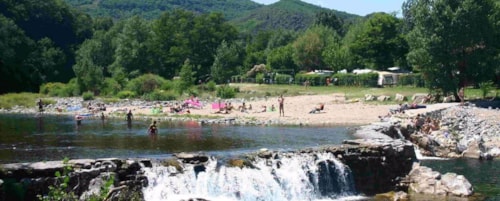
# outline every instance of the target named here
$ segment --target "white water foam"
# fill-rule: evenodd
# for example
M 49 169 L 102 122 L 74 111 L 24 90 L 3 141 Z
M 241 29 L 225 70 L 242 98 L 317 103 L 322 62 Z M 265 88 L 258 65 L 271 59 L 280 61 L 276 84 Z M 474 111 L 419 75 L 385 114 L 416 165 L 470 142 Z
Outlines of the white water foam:
M 447 158 L 437 157 L 427 156 L 423 156 L 418 147 L 419 146 L 414 145 L 415 154 L 417 159 L 420 160 L 450 160 Z
M 356 195 L 352 178 L 349 168 L 336 159 L 330 154 L 294 154 L 288 156 L 284 156 L 279 160 L 270 160 L 260 159 L 253 163 L 254 168 L 244 168 L 219 166 L 217 160 L 212 159 L 205 165 L 206 169 L 196 175 L 193 165 L 185 165 L 183 172 L 178 172 L 175 168 L 159 166 L 144 169 L 150 184 L 143 190 L 146 201 L 172 200 L 186 200 L 192 198 L 201 198 L 211 200 L 239 200 L 244 201 L 267 200 L 279 201 L 292 200 L 359 200 L 364 198 Z M 328 171 L 335 171 L 335 182 L 342 182 L 332 186 L 337 188 L 335 193 L 322 196 L 318 188 L 320 169 L 318 164 L 323 162 L 325 164 L 334 164 L 334 167 L 325 166 Z

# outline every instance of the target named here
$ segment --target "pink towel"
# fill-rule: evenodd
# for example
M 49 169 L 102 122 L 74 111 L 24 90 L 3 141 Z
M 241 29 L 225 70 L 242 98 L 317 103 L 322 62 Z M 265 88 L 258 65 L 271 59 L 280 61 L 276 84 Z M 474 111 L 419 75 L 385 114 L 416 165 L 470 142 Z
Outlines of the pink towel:
M 217 109 L 218 110 L 222 108 L 224 108 L 224 104 L 222 103 L 218 104 L 220 103 L 212 103 L 212 109 Z

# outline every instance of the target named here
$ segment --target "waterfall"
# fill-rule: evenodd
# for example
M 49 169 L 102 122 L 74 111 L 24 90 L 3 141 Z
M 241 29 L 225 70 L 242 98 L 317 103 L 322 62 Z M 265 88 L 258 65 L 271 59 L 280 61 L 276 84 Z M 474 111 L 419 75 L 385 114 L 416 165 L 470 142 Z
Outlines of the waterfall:
M 201 198 L 211 200 L 240 200 L 244 201 L 269 200 L 278 201 L 283 200 L 307 200 L 360 199 L 360 196 L 356 196 L 353 177 L 349 168 L 336 159 L 333 155 L 328 153 L 306 154 L 293 153 L 280 155 L 279 159 L 258 159 L 254 161 L 251 168 L 228 167 L 220 164 L 221 162 L 215 159 L 208 160 L 203 171 L 196 173 L 195 169 L 196 165 L 184 164 L 183 170 L 179 171 L 173 167 L 156 166 L 144 169 L 149 182 L 149 186 L 143 189 L 145 201 L 168 200 L 187 200 L 191 198 Z
M 446 158 L 437 157 L 427 156 L 423 156 L 421 152 L 420 151 L 419 147 L 416 145 L 414 145 L 414 149 L 416 157 L 419 160 L 450 160 Z
M 399 137 L 399 139 L 400 139 L 404 140 L 405 138 L 402 133 L 400 128 L 399 127 L 395 127 L 395 131 L 396 130 Z

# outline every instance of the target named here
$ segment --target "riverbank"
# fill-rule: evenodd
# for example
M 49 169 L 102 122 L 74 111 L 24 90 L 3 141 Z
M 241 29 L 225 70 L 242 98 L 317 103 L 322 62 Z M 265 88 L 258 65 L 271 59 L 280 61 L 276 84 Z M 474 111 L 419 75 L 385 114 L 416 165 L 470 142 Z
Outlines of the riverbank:
M 278 97 L 261 98 L 257 98 L 250 100 L 234 99 L 222 100 L 222 103 L 230 103 L 235 108 L 228 113 L 216 113 L 220 110 L 212 108 L 213 101 L 201 100 L 202 107 L 198 108 L 190 108 L 188 115 L 187 110 L 177 113 L 172 113 L 170 108 L 178 104 L 182 104 L 182 101 L 153 101 L 131 100 L 122 100 L 118 102 L 105 104 L 107 110 L 103 111 L 94 111 L 86 109 L 90 102 L 92 107 L 105 102 L 99 100 L 85 101 L 81 98 L 77 97 L 67 98 L 53 98 L 56 103 L 45 106 L 45 113 L 51 114 L 72 115 L 80 114 L 89 117 L 99 117 L 102 113 L 107 118 L 125 118 L 126 111 L 131 110 L 136 118 L 156 119 L 161 120 L 195 120 L 203 122 L 225 122 L 230 121 L 237 124 L 274 125 L 364 125 L 380 121 L 380 116 L 384 116 L 392 109 L 396 108 L 397 105 L 379 104 L 375 102 L 348 101 L 344 94 L 331 94 L 327 95 L 316 95 L 284 96 L 284 116 L 280 116 L 278 109 Z M 445 104 L 437 104 L 429 105 L 425 108 L 412 110 L 406 114 L 410 117 L 417 114 L 453 106 L 454 102 Z M 9 113 L 29 113 L 38 114 L 38 109 L 35 105 L 31 108 L 27 108 L 15 107 L 9 110 L 0 110 L 0 112 Z M 324 104 L 324 109 L 314 113 L 309 113 L 321 104 Z M 247 108 L 252 106 L 252 109 L 248 109 L 243 112 L 237 108 L 244 103 Z M 267 106 L 265 112 L 263 112 L 263 106 Z M 275 110 L 270 109 L 274 106 Z

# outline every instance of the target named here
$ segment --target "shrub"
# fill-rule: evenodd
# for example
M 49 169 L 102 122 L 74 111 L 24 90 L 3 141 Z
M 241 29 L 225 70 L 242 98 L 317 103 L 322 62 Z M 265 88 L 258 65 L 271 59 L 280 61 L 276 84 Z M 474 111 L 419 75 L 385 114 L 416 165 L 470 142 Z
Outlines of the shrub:
M 17 105 L 18 106 L 23 106 L 28 108 L 31 107 L 35 107 L 38 100 L 40 96 L 40 94 L 30 93 L 10 93 L 6 94 L 0 95 L 0 108 L 9 109 Z M 46 99 L 42 99 L 42 101 L 45 105 L 51 103 Z
M 66 84 L 58 82 L 51 82 L 41 85 L 40 89 L 40 93 L 43 94 L 48 95 L 53 97 L 57 96 L 58 97 L 67 97 L 71 95 L 73 95 L 68 92 Z
M 161 87 L 166 81 L 165 79 L 160 76 L 152 74 L 145 74 L 143 75 L 138 77 L 131 80 L 130 81 L 127 85 L 126 89 L 134 92 L 138 95 L 142 95 L 145 94 L 150 93 Z
M 289 84 L 292 77 L 291 75 L 285 74 L 276 74 L 275 79 L 275 83 L 278 84 Z
M 310 74 L 300 73 L 295 75 L 295 83 L 299 83 L 300 84 L 307 80 L 309 80 L 310 85 L 313 86 L 318 86 L 325 85 L 326 81 L 326 78 L 330 76 L 319 74 Z
M 87 101 L 88 100 L 94 100 L 94 94 L 92 92 L 88 91 L 86 93 L 85 91 L 82 95 L 83 100 Z
M 163 101 L 172 100 L 176 100 L 177 96 L 171 91 L 155 90 L 155 91 L 143 95 L 142 98 L 143 99 L 149 101 Z
M 121 86 L 115 79 L 111 78 L 105 78 L 101 92 L 102 95 L 114 95 L 118 92 L 121 91 Z
M 354 74 L 350 73 L 340 74 L 341 73 L 333 75 L 333 78 L 337 80 L 336 83 L 341 86 L 351 86 L 370 87 L 377 87 L 378 83 L 378 73 L 374 73 Z
M 161 85 L 160 89 L 163 90 L 167 91 L 169 90 L 173 90 L 175 87 L 175 83 L 171 80 L 165 80 L 165 82 Z
M 397 83 L 398 86 L 409 86 L 420 87 L 424 87 L 424 79 L 423 79 L 421 74 L 417 73 L 415 74 L 407 74 L 399 75 Z
M 227 86 L 220 86 L 219 88 L 218 86 L 216 93 L 217 97 L 224 98 L 222 99 L 234 98 L 236 94 L 235 89 L 231 87 Z
M 125 91 L 121 91 L 117 93 L 117 97 L 121 99 L 135 98 L 136 97 L 136 93 L 132 91 L 124 90 Z
M 486 81 L 488 82 L 483 82 L 479 84 L 479 89 L 480 87 L 482 97 L 483 99 L 487 97 L 487 96 L 494 88 L 494 83 L 490 81 Z
M 263 84 L 264 82 L 264 74 L 262 73 L 258 73 L 256 76 L 256 82 L 259 84 Z
M 212 80 L 207 83 L 206 84 L 206 89 L 209 91 L 215 91 L 216 89 L 216 85 L 215 81 Z

